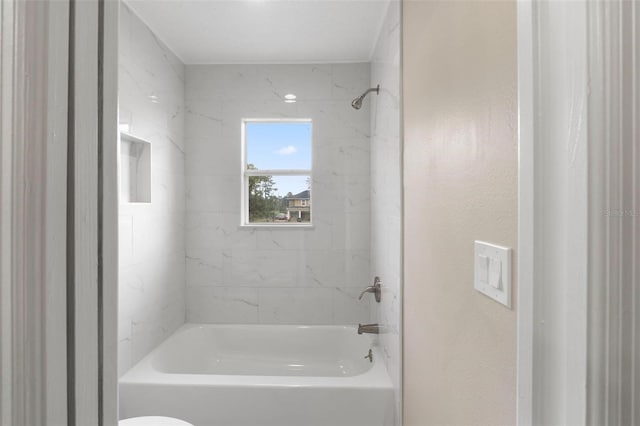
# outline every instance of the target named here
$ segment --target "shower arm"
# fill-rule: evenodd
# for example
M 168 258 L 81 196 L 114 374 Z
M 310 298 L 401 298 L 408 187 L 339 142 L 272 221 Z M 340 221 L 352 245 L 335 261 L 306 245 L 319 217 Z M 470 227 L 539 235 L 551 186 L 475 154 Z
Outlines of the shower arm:
M 374 88 L 370 88 L 364 93 L 359 97 L 362 99 L 364 99 L 365 96 L 371 92 L 376 92 L 376 94 L 379 94 L 380 86 L 381 85 L 378 85 Z

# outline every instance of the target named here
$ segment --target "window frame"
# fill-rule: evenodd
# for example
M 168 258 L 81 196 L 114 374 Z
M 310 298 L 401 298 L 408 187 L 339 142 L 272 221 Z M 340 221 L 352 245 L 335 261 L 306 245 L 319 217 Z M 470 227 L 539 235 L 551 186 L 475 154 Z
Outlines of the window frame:
M 309 188 L 310 194 L 313 194 L 313 136 L 314 132 L 313 121 L 311 118 L 244 118 L 241 122 L 241 204 L 240 227 L 247 228 L 312 228 L 314 215 L 313 210 L 313 205 L 309 199 L 310 222 L 290 222 L 278 223 L 274 222 L 256 223 L 249 221 L 249 177 L 260 176 L 309 176 Z M 310 145 L 311 143 L 310 156 L 311 169 L 274 169 L 252 170 L 247 170 L 247 152 L 246 125 L 253 123 L 308 123 L 311 128 Z

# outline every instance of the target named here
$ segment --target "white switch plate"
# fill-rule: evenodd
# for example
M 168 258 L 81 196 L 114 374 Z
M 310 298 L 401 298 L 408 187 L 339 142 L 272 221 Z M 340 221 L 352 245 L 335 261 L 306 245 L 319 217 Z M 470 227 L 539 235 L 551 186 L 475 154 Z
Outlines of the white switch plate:
M 509 248 L 475 240 L 474 247 L 474 288 L 480 292 L 506 306 L 511 309 L 511 249 Z

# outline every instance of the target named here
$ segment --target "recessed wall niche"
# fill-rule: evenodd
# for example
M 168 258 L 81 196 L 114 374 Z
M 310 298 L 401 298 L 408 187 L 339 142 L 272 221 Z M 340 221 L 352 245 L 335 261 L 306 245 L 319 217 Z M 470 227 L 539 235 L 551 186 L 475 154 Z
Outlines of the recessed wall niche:
M 121 153 L 121 163 L 120 167 L 121 179 L 120 185 L 121 201 L 125 203 L 151 203 L 151 144 L 146 141 L 125 133 L 120 133 Z

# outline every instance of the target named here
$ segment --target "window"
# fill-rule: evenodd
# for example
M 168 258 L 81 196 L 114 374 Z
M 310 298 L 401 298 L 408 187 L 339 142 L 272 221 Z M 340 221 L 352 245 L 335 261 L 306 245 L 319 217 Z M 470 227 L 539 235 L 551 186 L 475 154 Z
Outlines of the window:
M 312 131 L 312 121 L 307 119 L 298 120 L 243 120 L 243 215 L 242 224 L 254 226 L 267 225 L 309 225 L 311 221 Z

